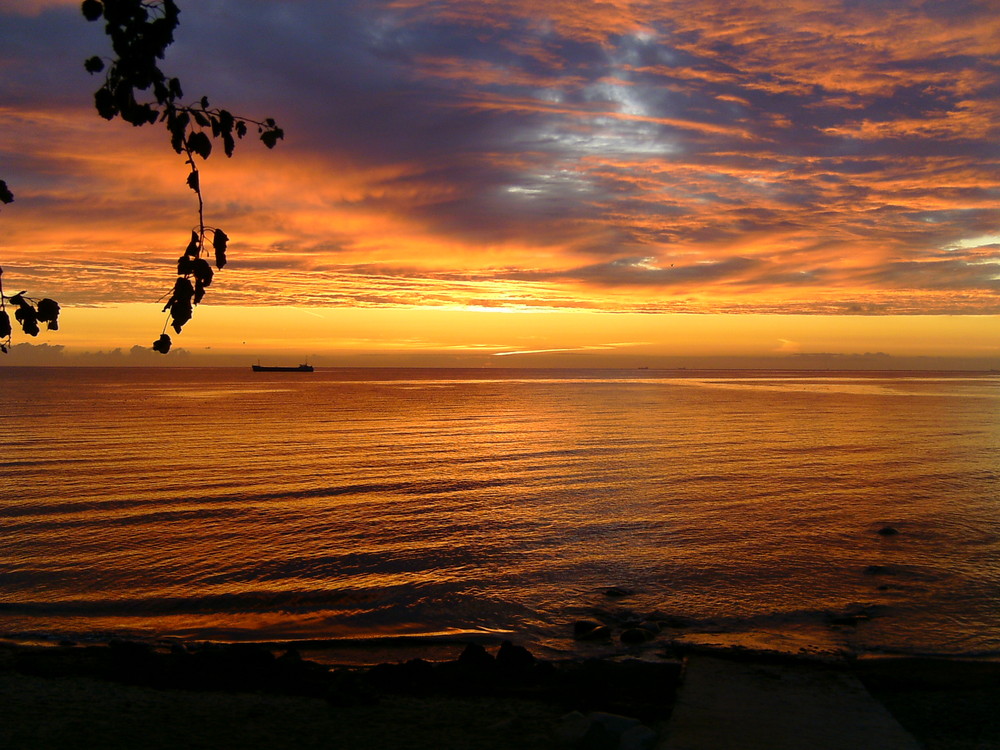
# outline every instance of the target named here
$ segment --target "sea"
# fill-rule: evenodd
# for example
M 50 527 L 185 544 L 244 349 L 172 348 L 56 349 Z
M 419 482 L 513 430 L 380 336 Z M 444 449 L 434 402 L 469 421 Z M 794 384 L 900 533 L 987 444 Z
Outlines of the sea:
M 1000 657 L 1000 374 L 924 372 L 318 368 L 312 373 L 254 373 L 248 368 L 45 368 L 0 366 L 0 637 L 23 642 L 255 642 L 323 649 L 350 664 L 510 640 L 548 658 L 668 658 L 680 648 L 745 648 L 796 654 Z M 576 635 L 600 623 L 610 637 L 583 641 Z M 621 640 L 640 623 L 650 638 Z

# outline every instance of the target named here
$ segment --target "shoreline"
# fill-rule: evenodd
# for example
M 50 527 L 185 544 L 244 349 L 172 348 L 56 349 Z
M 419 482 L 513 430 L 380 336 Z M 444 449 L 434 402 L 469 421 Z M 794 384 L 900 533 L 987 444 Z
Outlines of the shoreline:
M 880 656 L 849 659 L 756 652 L 745 649 L 691 649 L 673 659 L 641 660 L 632 658 L 543 660 L 507 642 L 498 649 L 475 643 L 451 644 L 446 659 L 414 658 L 362 666 L 323 664 L 293 649 L 269 649 L 257 644 L 176 644 L 170 649 L 121 640 L 99 645 L 29 645 L 0 640 L 0 745 L 12 748 L 133 747 L 140 724 L 164 742 L 144 740 L 143 746 L 286 747 L 538 748 L 575 746 L 556 741 L 568 715 L 624 715 L 661 739 L 666 732 L 687 659 L 698 655 L 791 670 L 850 672 L 928 750 L 983 750 L 1000 747 L 1000 719 L 993 708 L 1000 703 L 1000 661 L 916 656 Z M 214 745 L 192 745 L 188 731 L 200 737 L 215 736 Z M 253 732 L 246 734 L 233 723 L 244 714 Z M 89 744 L 74 744 L 74 737 L 86 737 Z

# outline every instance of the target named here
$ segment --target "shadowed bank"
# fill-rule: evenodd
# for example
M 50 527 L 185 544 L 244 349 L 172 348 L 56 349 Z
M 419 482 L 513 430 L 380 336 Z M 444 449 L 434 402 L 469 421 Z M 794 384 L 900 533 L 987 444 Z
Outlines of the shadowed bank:
M 450 661 L 431 662 L 418 659 L 363 668 L 339 668 L 304 659 L 294 650 L 274 652 L 259 646 L 175 646 L 170 652 L 126 641 L 107 646 L 30 648 L 0 645 L 0 740 L 6 748 L 250 748 L 528 748 L 660 748 L 706 750 L 728 747 L 811 748 L 840 747 L 946 750 L 996 747 L 1000 740 L 1000 722 L 993 709 L 1000 697 L 1000 664 L 957 660 L 887 659 L 853 662 L 782 658 L 743 651 L 692 652 L 679 660 L 653 663 L 632 660 L 546 662 L 509 643 L 492 652 L 472 644 Z

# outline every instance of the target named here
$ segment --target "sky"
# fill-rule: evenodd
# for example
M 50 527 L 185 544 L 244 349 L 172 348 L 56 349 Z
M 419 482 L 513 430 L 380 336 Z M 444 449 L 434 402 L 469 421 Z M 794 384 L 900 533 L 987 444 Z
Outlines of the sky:
M 162 297 L 173 286 L 174 264 L 197 221 L 197 203 L 164 129 L 103 121 L 92 107 L 99 80 L 83 70 L 83 59 L 110 53 L 100 25 L 85 22 L 74 0 L 0 0 L 0 174 L 16 197 L 0 214 L 0 257 L 5 291 L 56 298 L 64 307 L 61 329 L 18 344 L 1 363 L 242 363 L 256 358 L 334 364 L 520 366 L 1000 367 L 1000 7 L 996 0 L 594 0 L 179 0 L 182 21 L 161 68 L 180 79 L 186 93 L 254 118 L 274 117 L 287 135 L 273 152 L 248 139 L 229 161 L 220 152 L 201 165 L 207 222 L 231 236 L 229 261 L 166 358 L 146 351 L 163 327 Z

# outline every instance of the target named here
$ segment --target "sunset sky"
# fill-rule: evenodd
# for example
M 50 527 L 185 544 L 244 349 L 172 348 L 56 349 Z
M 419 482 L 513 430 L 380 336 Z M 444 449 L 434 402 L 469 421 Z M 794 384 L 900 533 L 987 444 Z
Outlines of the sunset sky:
M 0 210 L 0 257 L 5 292 L 56 298 L 64 308 L 61 328 L 15 348 L 0 364 L 39 362 L 233 362 L 310 359 L 319 364 L 603 365 L 1000 367 L 1000 5 L 994 0 L 601 0 L 180 0 L 181 24 L 162 68 L 182 81 L 186 93 L 251 117 L 274 117 L 287 135 L 273 152 L 248 139 L 229 161 L 220 152 L 201 166 L 207 221 L 232 237 L 227 265 L 174 345 L 187 351 L 162 357 L 145 351 L 164 326 L 161 297 L 173 286 L 173 267 L 197 221 L 197 202 L 164 129 L 101 120 L 91 102 L 100 79 L 84 72 L 84 59 L 111 51 L 99 24 L 86 23 L 75 0 L 0 0 L 0 172 L 16 199 Z

